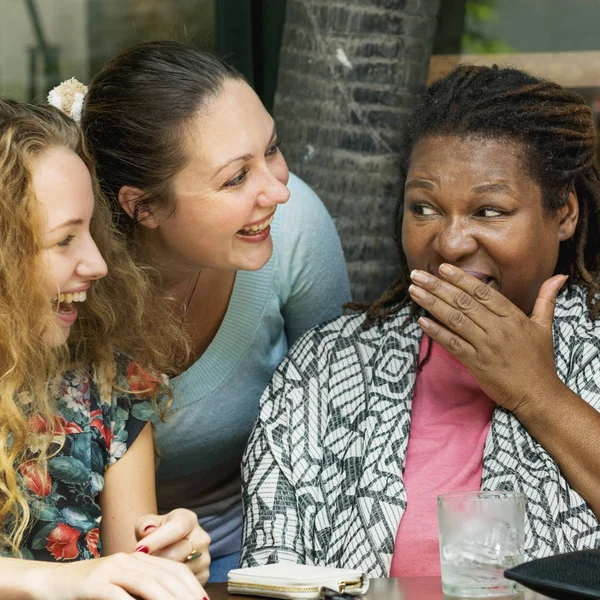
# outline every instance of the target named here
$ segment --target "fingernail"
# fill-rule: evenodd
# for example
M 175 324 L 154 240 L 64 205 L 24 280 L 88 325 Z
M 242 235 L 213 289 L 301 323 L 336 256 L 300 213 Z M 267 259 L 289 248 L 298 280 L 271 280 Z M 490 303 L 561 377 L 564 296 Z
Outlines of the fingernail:
M 410 275 L 412 280 L 418 283 L 422 283 L 424 284 L 428 283 L 429 279 L 429 278 L 426 273 L 423 272 L 418 270 L 413 270 Z
M 135 552 L 139 552 L 148 554 L 149 552 L 149 548 L 146 546 L 141 546 L 137 548 L 136 547 Z
M 418 321 L 419 325 L 425 329 L 429 329 L 431 326 L 431 322 L 426 318 L 422 317 L 418 319 Z
M 424 291 L 417 287 L 418 286 L 410 285 L 408 289 L 410 294 L 414 297 L 420 299 L 425 299 L 426 295 Z
M 454 270 L 451 266 L 446 264 L 442 264 L 439 268 L 439 271 L 445 275 L 446 275 L 450 276 L 454 274 Z
M 146 526 L 143 530 L 144 533 L 148 531 L 148 530 L 155 529 L 158 527 L 156 526 L 151 524 L 151 525 Z

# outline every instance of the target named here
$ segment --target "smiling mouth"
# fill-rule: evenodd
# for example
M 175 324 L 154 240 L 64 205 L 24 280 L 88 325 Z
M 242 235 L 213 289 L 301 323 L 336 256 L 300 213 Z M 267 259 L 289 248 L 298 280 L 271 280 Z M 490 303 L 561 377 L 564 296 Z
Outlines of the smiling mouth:
M 85 302 L 87 298 L 87 291 L 82 291 L 80 292 L 70 293 L 64 294 L 60 294 L 51 301 L 53 306 L 57 309 L 57 312 L 64 314 L 71 314 L 74 310 L 73 304 L 76 302 Z
M 237 234 L 248 236 L 258 235 L 266 229 L 273 221 L 275 214 L 274 212 L 270 217 L 263 222 L 259 224 L 252 225 L 243 227 L 237 231 Z

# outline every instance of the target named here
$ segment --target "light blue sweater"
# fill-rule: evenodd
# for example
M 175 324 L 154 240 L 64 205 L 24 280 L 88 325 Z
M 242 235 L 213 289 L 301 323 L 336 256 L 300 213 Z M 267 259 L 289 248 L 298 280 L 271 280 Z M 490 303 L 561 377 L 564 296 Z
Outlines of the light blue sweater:
M 257 414 L 259 400 L 275 369 L 296 339 L 312 327 L 341 313 L 342 306 L 350 297 L 347 273 L 340 243 L 332 220 L 316 194 L 297 177 L 291 174 L 288 186 L 292 194 L 287 204 L 278 207 L 271 229 L 273 241 L 273 255 L 267 264 L 258 271 L 238 271 L 227 312 L 214 340 L 198 361 L 173 381 L 175 400 L 167 424 L 157 423 L 157 438 L 162 457 L 157 475 L 159 511 L 164 512 L 180 506 L 190 508 L 198 514 L 201 524 L 212 537 L 211 556 L 216 557 L 240 551 L 242 513 L 240 494 L 240 464 L 242 455 Z

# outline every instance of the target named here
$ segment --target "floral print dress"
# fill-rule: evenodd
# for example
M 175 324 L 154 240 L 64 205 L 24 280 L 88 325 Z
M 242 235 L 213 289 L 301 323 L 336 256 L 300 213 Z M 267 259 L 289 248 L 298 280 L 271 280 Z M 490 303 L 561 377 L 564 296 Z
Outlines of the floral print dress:
M 96 383 L 88 373 L 82 370 L 67 374 L 61 383 L 60 397 L 57 402 L 56 430 L 64 432 L 66 441 L 59 454 L 49 459 L 47 477 L 40 477 L 29 462 L 22 464 L 19 470 L 21 484 L 28 489 L 32 498 L 31 507 L 33 524 L 23 543 L 22 558 L 49 561 L 69 561 L 97 558 L 101 555 L 100 530 L 101 514 L 98 497 L 103 488 L 105 470 L 122 457 L 135 440 L 154 412 L 151 401 L 143 393 L 136 395 L 127 392 L 148 389 L 149 377 L 137 364 L 121 358 L 117 362 L 118 368 L 117 381 L 110 402 L 102 401 Z M 38 417 L 32 420 L 32 428 L 41 433 L 47 425 Z

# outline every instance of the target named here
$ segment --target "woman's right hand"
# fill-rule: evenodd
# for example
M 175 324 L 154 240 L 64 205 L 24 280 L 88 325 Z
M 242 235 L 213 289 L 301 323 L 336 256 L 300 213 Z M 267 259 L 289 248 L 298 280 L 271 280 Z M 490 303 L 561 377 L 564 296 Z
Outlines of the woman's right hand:
M 46 563 L 42 566 L 31 563 L 32 570 L 30 574 L 29 585 L 33 580 L 36 588 L 33 598 L 43 600 L 133 600 L 137 598 L 143 600 L 208 600 L 207 594 L 186 565 L 166 559 L 151 556 L 141 553 L 118 553 L 108 557 L 65 564 Z

